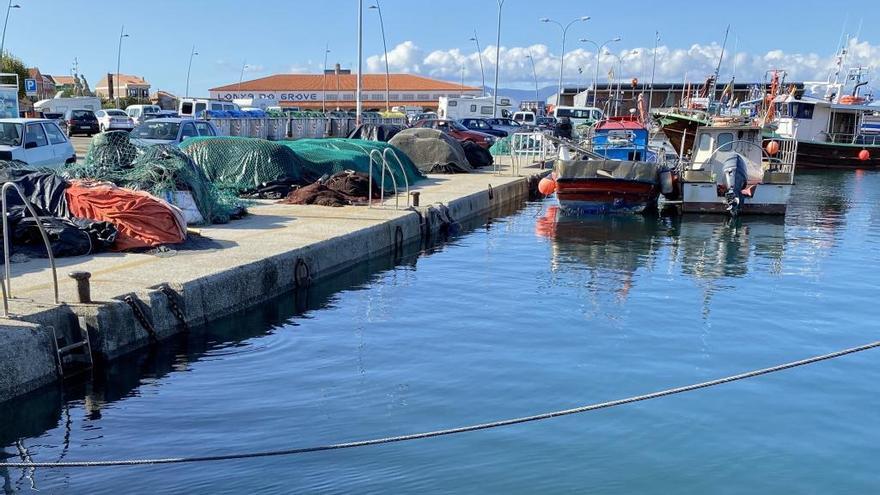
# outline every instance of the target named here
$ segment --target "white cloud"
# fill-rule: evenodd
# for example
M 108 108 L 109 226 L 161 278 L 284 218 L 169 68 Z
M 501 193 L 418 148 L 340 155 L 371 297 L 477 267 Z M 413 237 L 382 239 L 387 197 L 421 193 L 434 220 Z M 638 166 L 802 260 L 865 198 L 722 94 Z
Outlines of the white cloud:
M 737 79 L 741 81 L 761 81 L 767 70 L 779 68 L 789 71 L 789 80 L 824 80 L 836 61 L 833 54 L 790 53 L 775 48 L 762 53 L 737 52 L 735 56 L 727 49 L 721 69 L 721 79 L 728 79 L 732 73 L 735 60 Z M 416 73 L 449 80 L 458 80 L 464 67 L 466 81 L 480 81 L 480 53 L 456 48 L 424 52 L 411 41 L 405 41 L 388 52 L 390 71 Z M 534 57 L 535 69 L 540 84 L 552 84 L 557 81 L 560 67 L 559 53 L 542 44 L 520 47 L 501 47 L 499 57 L 500 75 L 503 86 L 533 84 L 533 75 L 529 54 Z M 683 81 L 685 77 L 692 81 L 702 80 L 715 71 L 722 47 L 717 43 L 692 45 L 686 48 L 660 46 L 657 51 L 656 81 L 673 82 Z M 622 62 L 622 78 L 627 79 L 635 77 L 645 80 L 650 78 L 653 57 L 652 48 L 638 47 L 622 48 L 617 44 L 613 53 L 605 51 L 599 58 L 599 82 L 606 82 L 611 66 Z M 581 45 L 566 52 L 564 76 L 566 84 L 591 82 L 596 69 L 596 54 L 592 45 Z M 880 67 L 880 46 L 853 39 L 848 46 L 847 66 Z M 496 50 L 493 45 L 481 50 L 487 82 L 490 86 L 494 75 Z M 384 72 L 384 57 L 380 54 L 367 58 L 367 67 L 372 72 Z

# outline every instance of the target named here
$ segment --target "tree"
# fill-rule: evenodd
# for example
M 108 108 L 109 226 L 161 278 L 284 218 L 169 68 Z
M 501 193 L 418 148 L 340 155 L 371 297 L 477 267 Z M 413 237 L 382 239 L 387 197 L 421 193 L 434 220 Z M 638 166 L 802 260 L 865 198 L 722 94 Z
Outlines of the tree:
M 27 68 L 21 60 L 7 53 L 4 55 L 0 55 L 0 72 L 5 73 L 14 73 L 19 75 L 19 97 L 24 99 L 25 95 L 23 80 L 29 77 L 29 74 Z

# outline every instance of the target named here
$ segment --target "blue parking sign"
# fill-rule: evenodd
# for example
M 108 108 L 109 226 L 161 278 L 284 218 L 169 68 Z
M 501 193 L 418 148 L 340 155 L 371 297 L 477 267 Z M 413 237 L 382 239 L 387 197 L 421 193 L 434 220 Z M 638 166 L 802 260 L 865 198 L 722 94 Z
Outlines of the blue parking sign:
M 27 96 L 37 96 L 37 83 L 36 79 L 24 79 L 25 92 Z

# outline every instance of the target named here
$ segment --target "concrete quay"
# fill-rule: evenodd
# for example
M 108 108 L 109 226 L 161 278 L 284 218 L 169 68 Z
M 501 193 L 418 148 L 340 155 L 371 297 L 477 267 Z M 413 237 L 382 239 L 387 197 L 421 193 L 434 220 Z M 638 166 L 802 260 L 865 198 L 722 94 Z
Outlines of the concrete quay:
M 88 330 L 94 359 L 100 364 L 188 329 L 253 306 L 284 293 L 334 275 L 362 261 L 381 254 L 401 252 L 404 245 L 436 236 L 450 218 L 459 223 L 523 203 L 535 189 L 539 178 L 549 172 L 534 166 L 521 169 L 520 176 L 496 175 L 490 171 L 456 175 L 432 175 L 411 189 L 419 192 L 419 206 L 405 210 L 406 198 L 399 197 L 401 209 L 395 209 L 393 196 L 380 207 L 349 206 L 337 208 L 280 204 L 264 200 L 249 208 L 249 216 L 228 224 L 202 228 L 182 248 L 148 253 L 109 253 L 56 260 L 61 304 L 54 305 L 51 272 L 46 259 L 32 259 L 12 264 L 10 318 L 0 320 L 0 403 L 58 380 L 58 367 L 53 334 L 69 343 L 79 340 L 83 327 Z M 78 303 L 76 282 L 66 275 L 74 271 L 91 272 L 91 303 Z

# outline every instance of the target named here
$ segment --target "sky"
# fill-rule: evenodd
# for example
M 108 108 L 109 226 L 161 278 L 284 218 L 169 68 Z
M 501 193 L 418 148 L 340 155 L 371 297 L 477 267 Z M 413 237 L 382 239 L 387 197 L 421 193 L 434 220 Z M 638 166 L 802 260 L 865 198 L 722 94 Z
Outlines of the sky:
M 611 65 L 622 67 L 616 73 L 627 79 L 650 80 L 655 32 L 660 34 L 655 80 L 661 83 L 703 79 L 716 68 L 728 22 L 731 28 L 720 78 L 727 81 L 735 73 L 738 82 L 759 81 L 770 68 L 788 69 L 790 80 L 825 80 L 844 32 L 850 34 L 848 64 L 880 68 L 880 0 L 854 0 L 839 6 L 812 0 L 755 1 L 723 2 L 663 1 L 602 2 L 579 0 L 505 0 L 502 9 L 499 87 L 526 89 L 534 87 L 530 53 L 540 86 L 556 84 L 559 76 L 562 28 L 538 20 L 545 17 L 565 23 L 586 15 L 591 19 L 572 24 L 566 37 L 564 83 L 589 83 L 595 75 L 596 47 L 579 39 L 603 42 L 620 36 L 621 41 L 609 43 L 599 58 L 599 82 L 607 82 Z M 120 29 L 125 26 L 120 72 L 146 77 L 154 91 L 160 89 L 183 95 L 192 46 L 199 54 L 193 57 L 189 95 L 206 96 L 209 88 L 237 82 L 244 68 L 244 80 L 280 73 L 321 72 L 325 47 L 329 47 L 328 64 L 357 69 L 357 0 L 209 0 L 13 0 L 22 7 L 11 11 L 4 49 L 47 74 L 70 74 L 75 60 L 92 86 L 107 72 L 115 72 Z M 498 0 L 380 0 L 392 72 L 407 72 L 459 82 L 463 71 L 466 85 L 481 83 L 480 58 L 481 53 L 487 85 L 492 86 L 495 67 Z M 377 11 L 368 9 L 376 0 L 364 0 L 364 72 L 384 72 L 382 39 Z M 476 31 L 481 50 L 470 40 Z

